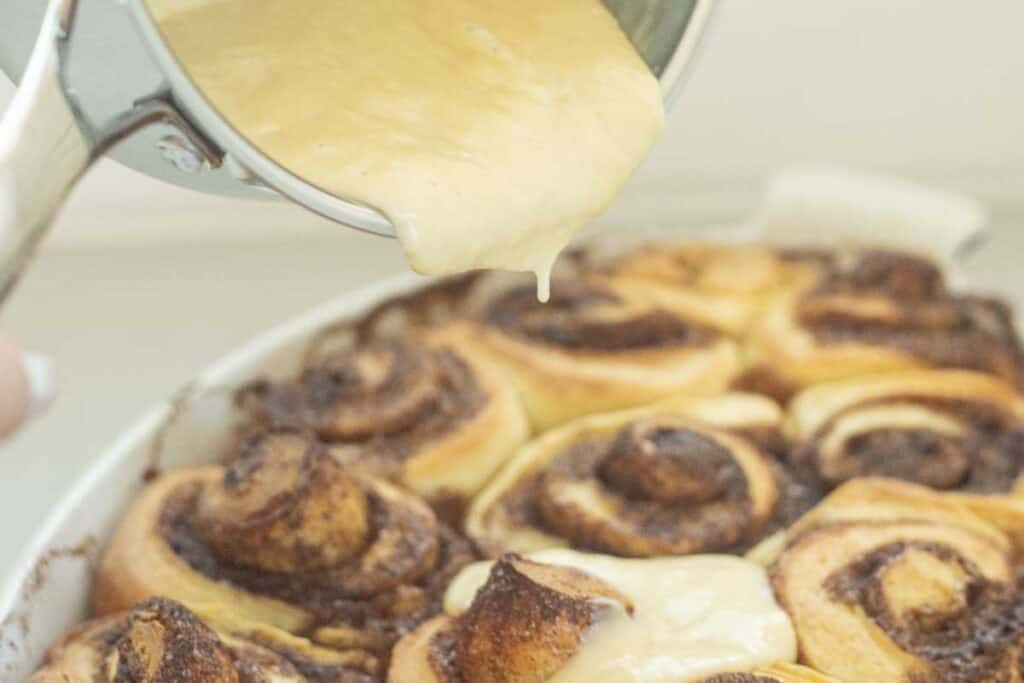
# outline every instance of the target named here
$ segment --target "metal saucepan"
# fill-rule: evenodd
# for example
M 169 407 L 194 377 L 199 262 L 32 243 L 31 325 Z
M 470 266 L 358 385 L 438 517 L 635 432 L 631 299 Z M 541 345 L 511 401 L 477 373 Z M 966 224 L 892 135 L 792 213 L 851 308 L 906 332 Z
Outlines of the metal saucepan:
M 37 0 L 3 0 L 0 4 L 0 67 L 21 85 L 0 127 L 0 301 L 9 292 L 72 186 L 98 157 L 108 153 L 123 163 L 149 175 L 194 189 L 234 196 L 284 196 L 340 224 L 392 237 L 395 229 L 382 214 L 370 207 L 329 194 L 289 172 L 248 143 L 208 102 L 183 71 L 157 29 L 144 0 L 52 0 L 47 8 Z M 666 101 L 672 102 L 709 18 L 714 0 L 605 0 L 662 84 Z

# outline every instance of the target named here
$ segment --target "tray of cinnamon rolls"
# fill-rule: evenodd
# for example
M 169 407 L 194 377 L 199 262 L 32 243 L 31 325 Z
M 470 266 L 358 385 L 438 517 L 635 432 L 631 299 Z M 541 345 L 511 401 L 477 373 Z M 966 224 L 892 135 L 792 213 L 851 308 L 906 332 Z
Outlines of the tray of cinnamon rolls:
M 530 282 L 485 272 L 416 286 L 401 283 L 350 296 L 272 334 L 222 363 L 124 438 L 56 516 L 6 593 L 0 676 L 37 683 L 291 682 L 338 683 L 969 683 L 1024 681 L 1024 395 L 1024 357 L 1010 308 L 1000 300 L 954 289 L 944 267 L 920 255 L 881 248 L 829 250 L 660 241 L 605 254 L 584 248 L 565 259 L 548 303 L 538 303 Z

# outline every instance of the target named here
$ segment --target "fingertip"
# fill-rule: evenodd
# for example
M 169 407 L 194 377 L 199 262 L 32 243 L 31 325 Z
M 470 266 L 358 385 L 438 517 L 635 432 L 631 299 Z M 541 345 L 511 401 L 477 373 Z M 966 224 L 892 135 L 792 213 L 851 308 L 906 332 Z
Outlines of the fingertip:
M 44 413 L 52 402 L 55 392 L 54 374 L 50 360 L 44 355 L 37 352 L 25 352 L 14 342 L 8 339 L 0 338 L 0 440 L 7 439 L 19 430 L 27 420 L 34 418 Z
M 27 381 L 28 391 L 28 401 L 27 418 L 31 419 L 40 416 L 48 410 L 53 401 L 56 394 L 56 381 L 52 363 L 48 356 L 35 351 L 29 351 L 22 354 L 22 362 Z

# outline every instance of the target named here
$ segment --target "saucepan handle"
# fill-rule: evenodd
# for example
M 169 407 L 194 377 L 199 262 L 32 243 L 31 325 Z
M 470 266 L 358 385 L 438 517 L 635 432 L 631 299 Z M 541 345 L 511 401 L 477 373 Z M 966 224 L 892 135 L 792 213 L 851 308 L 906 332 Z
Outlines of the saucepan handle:
M 68 193 L 94 159 L 92 146 L 78 125 L 70 103 L 62 88 L 57 40 L 62 2 L 54 1 L 51 7 L 20 87 L 0 124 L 0 302 L 5 299 L 36 250 Z

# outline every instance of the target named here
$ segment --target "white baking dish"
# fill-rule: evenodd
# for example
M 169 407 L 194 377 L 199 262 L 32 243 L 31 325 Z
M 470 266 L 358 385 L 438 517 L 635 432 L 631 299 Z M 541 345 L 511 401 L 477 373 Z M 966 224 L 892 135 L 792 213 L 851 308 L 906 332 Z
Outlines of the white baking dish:
M 86 616 L 93 562 L 120 516 L 144 485 L 144 476 L 157 458 L 159 467 L 171 469 L 212 460 L 231 429 L 230 389 L 258 376 L 286 374 L 297 370 L 303 353 L 312 336 L 329 324 L 357 315 L 379 301 L 422 285 L 424 279 L 408 275 L 385 281 L 342 296 L 272 330 L 212 365 L 174 398 L 150 411 L 121 437 L 100 458 L 93 469 L 64 496 L 21 556 L 0 591 L 0 681 L 22 681 L 39 665 L 47 648 Z
M 157 453 L 159 467 L 169 469 L 213 461 L 232 432 L 231 389 L 260 376 L 284 376 L 296 373 L 309 341 L 327 325 L 356 316 L 383 300 L 422 286 L 427 280 L 409 274 L 346 294 L 274 329 L 217 362 L 166 403 L 154 409 L 130 429 L 100 459 L 94 468 L 65 496 L 16 564 L 0 593 L 0 681 L 21 681 L 38 666 L 47 648 L 86 616 L 93 563 L 122 513 L 139 492 Z M 745 225 L 714 230 L 718 239 L 782 242 L 794 239 L 805 244 L 826 241 L 841 243 L 863 233 L 864 225 L 873 226 L 894 246 L 924 251 L 956 272 L 956 257 L 983 235 L 984 211 L 971 200 L 899 181 L 862 176 L 832 169 L 793 170 L 776 176 L 756 216 Z M 625 242 L 647 241 L 663 231 L 635 231 L 623 237 Z M 832 228 L 823 236 L 819 226 L 828 225 Z

